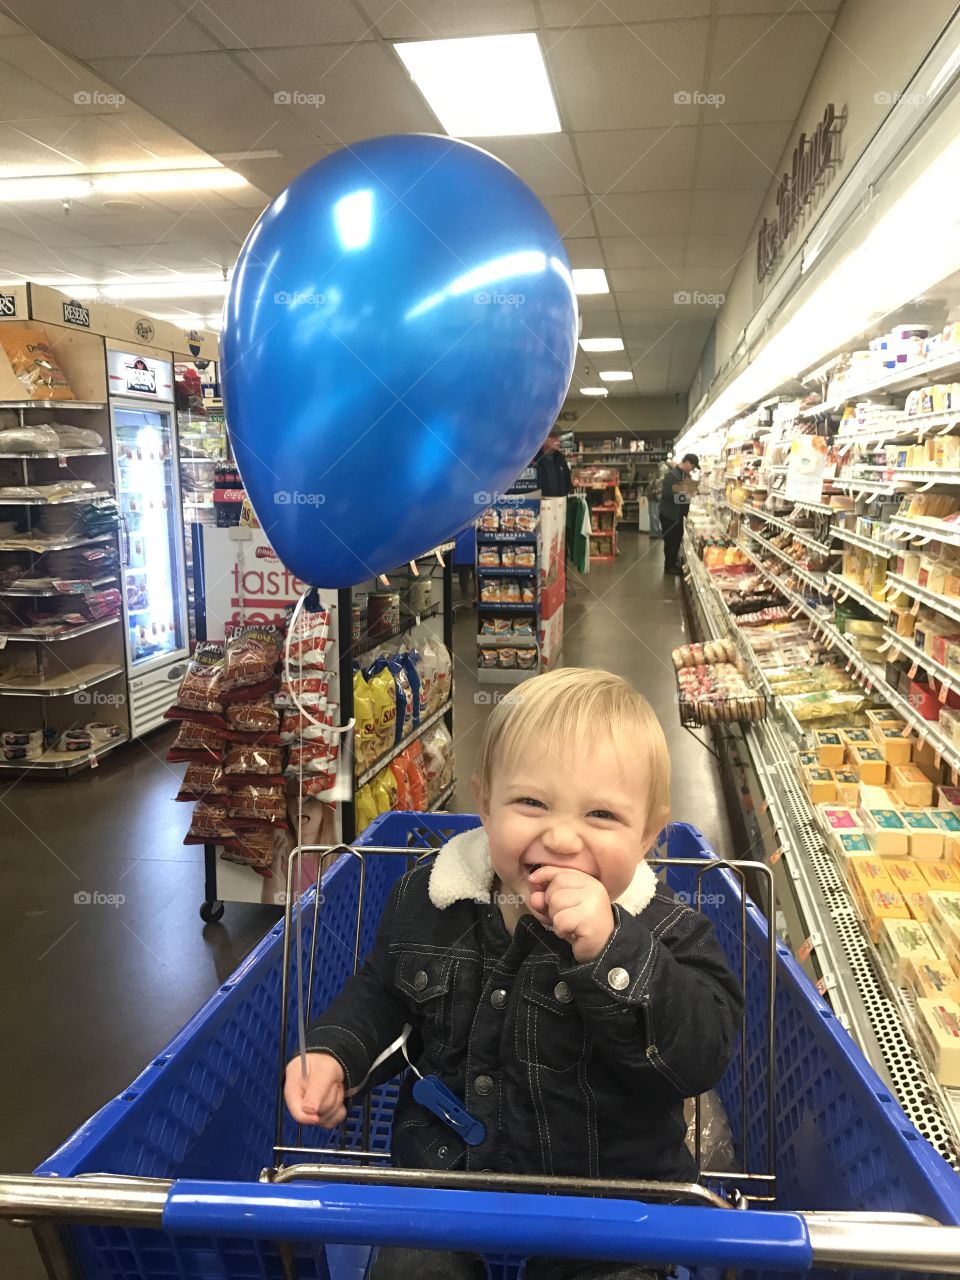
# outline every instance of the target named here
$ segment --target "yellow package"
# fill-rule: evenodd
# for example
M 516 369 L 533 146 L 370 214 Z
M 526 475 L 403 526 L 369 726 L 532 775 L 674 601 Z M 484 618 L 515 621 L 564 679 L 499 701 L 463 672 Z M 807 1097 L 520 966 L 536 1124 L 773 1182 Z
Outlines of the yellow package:
M 383 786 L 387 793 L 389 801 L 389 808 L 392 810 L 397 808 L 398 800 L 398 787 L 397 780 L 391 768 L 387 767 L 374 779 L 375 783 Z M 926 883 L 924 882 L 924 891 L 926 888 Z
M 388 751 L 395 745 L 397 706 L 397 691 L 395 679 L 389 669 L 385 667 L 367 683 L 375 704 L 377 733 L 377 748 L 374 760 Z
M 389 794 L 383 780 L 385 774 L 381 773 L 372 780 L 369 785 L 375 806 L 379 815 L 390 811 L 391 807 Z
M 354 673 L 354 714 L 356 723 L 354 740 L 355 770 L 358 774 L 363 772 L 377 757 L 376 707 L 369 687 L 361 671 Z
M 24 388 L 24 398 L 44 400 L 72 400 L 76 398 L 53 353 L 45 331 L 37 325 L 6 323 L 0 323 L 0 345 L 6 353 L 16 377 Z
M 369 784 L 358 789 L 355 798 L 355 818 L 357 835 L 363 831 L 378 815 L 377 806 Z

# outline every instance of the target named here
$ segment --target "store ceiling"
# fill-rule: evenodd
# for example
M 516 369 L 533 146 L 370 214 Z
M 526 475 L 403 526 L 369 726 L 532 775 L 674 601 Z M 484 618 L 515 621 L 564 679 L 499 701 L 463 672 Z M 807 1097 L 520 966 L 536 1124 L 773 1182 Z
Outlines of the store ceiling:
M 581 298 L 585 336 L 623 336 L 627 351 L 611 357 L 579 356 L 575 381 L 595 382 L 598 369 L 633 369 L 635 382 L 611 384 L 610 395 L 686 393 L 717 310 L 715 302 L 676 302 L 675 294 L 723 295 L 742 255 L 753 253 L 750 231 L 832 27 L 837 0 L 452 0 L 20 0 L 16 21 L 0 16 L 0 176 L 183 165 L 211 155 L 249 179 L 251 190 L 122 197 L 131 205 L 103 207 L 103 197 L 74 201 L 68 215 L 49 202 L 0 206 L 0 277 L 111 279 L 154 271 L 206 271 L 230 265 L 262 205 L 303 169 L 341 145 L 391 131 L 439 131 L 437 122 L 390 46 L 390 40 L 538 31 L 564 132 L 534 137 L 474 139 L 514 167 L 542 199 L 561 232 L 574 267 L 606 267 L 611 294 Z M 143 303 L 150 311 L 211 313 L 218 305 L 186 296 L 177 303 Z M 276 104 L 275 93 L 323 94 L 321 107 Z M 686 104 L 676 94 L 723 95 L 720 105 Z M 126 96 L 119 106 L 104 104 L 96 93 Z

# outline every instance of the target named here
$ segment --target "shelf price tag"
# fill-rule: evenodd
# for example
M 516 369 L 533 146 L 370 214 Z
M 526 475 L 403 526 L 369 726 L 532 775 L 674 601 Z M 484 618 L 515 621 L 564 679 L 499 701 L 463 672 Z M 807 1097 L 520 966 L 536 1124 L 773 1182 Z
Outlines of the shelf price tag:
M 769 857 L 769 862 L 771 866 L 775 866 L 783 858 L 784 850 L 782 846 L 774 850 Z
M 758 807 L 758 813 L 761 815 L 765 814 L 768 810 L 770 806 L 769 798 L 764 798 Z
M 911 737 L 913 733 L 913 728 L 911 725 L 907 724 L 901 732 L 901 738 L 907 739 Z
M 89 756 L 89 767 L 92 769 L 99 767 L 99 762 L 97 757 L 94 753 Z
M 913 603 L 910 610 L 911 615 L 916 616 L 919 612 L 921 605 L 921 601 L 918 597 Z
M 941 753 L 938 748 L 935 752 L 935 768 L 939 769 L 941 765 L 942 759 Z
M 956 767 L 951 766 L 951 774 L 952 782 L 954 786 L 958 785 L 958 779 L 960 779 Z
M 820 941 L 819 935 L 815 933 L 809 936 L 800 947 L 796 953 L 798 961 L 802 964 L 807 960 Z
M 63 469 L 66 469 L 68 464 L 66 455 L 62 454 L 58 454 L 58 466 Z
M 941 685 L 938 697 L 941 704 L 944 704 L 949 696 L 950 690 L 949 686 L 944 681 Z

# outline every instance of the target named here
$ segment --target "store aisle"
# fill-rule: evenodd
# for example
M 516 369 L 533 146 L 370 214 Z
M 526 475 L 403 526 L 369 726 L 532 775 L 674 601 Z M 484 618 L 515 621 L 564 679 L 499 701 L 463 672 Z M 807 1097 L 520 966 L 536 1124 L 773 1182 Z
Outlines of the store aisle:
M 662 543 L 625 528 L 620 534 L 620 554 L 615 563 L 593 563 L 586 577 L 575 574 L 568 578 L 562 665 L 606 668 L 628 679 L 649 699 L 665 730 L 671 754 L 673 773 L 671 801 L 674 820 L 690 821 L 700 828 L 723 857 L 732 854 L 732 843 L 716 764 L 712 755 L 678 724 L 671 649 L 690 641 L 681 603 L 681 579 L 663 576 Z M 458 782 L 455 808 L 469 812 L 475 808 L 469 783 L 482 732 L 482 726 L 497 694 L 509 692 L 509 686 L 478 686 L 474 676 L 475 650 L 475 618 L 469 611 L 460 612 L 455 628 L 456 685 L 455 724 L 455 753 Z
M 124 1087 L 195 1011 L 279 916 L 274 908 L 229 904 L 222 925 L 203 928 L 197 912 L 202 893 L 202 849 L 182 846 L 187 808 L 173 802 L 182 768 L 164 763 L 171 730 L 109 757 L 97 773 L 58 783 L 19 781 L 0 790 L 0 811 L 7 836 L 0 850 L 0 971 L 5 972 L 7 1018 L 20 1029 L 0 1053 L 0 1172 L 28 1171 L 102 1104 Z M 564 651 L 566 665 L 606 666 L 632 680 L 651 700 L 667 732 L 674 768 L 674 817 L 696 822 L 722 853 L 729 850 L 729 835 L 713 758 L 677 724 L 670 650 L 686 640 L 678 579 L 662 578 L 660 545 L 627 530 L 617 563 L 594 565 L 588 578 L 569 583 Z M 474 675 L 474 614 L 463 609 L 455 626 L 457 810 L 473 811 L 469 782 L 492 687 L 479 687 Z M 0 1271 L 28 1280 L 43 1276 L 26 1232 L 0 1231 Z M 123 895 L 119 906 L 82 901 L 83 894 Z

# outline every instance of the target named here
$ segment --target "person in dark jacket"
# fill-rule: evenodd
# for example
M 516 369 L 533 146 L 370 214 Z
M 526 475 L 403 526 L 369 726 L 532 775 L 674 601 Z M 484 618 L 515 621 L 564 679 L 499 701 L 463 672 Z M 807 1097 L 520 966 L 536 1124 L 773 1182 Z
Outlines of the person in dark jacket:
M 677 575 L 681 572 L 678 560 L 683 535 L 684 521 L 689 510 L 690 494 L 689 474 L 699 467 L 699 460 L 696 454 L 688 453 L 668 471 L 664 479 L 660 497 L 660 518 L 664 551 L 664 573 Z
M 554 425 L 537 455 L 535 462 L 539 489 L 542 497 L 565 497 L 570 495 L 573 489 L 569 467 L 560 447 L 560 428 Z
M 410 1026 L 404 1053 L 420 1076 L 437 1076 L 482 1127 L 481 1141 L 469 1146 L 454 1128 L 413 1098 L 410 1072 L 403 1081 L 393 1123 L 393 1163 L 417 1169 L 693 1181 L 698 1171 L 685 1142 L 684 1100 L 712 1088 L 726 1071 L 741 1023 L 742 997 L 709 921 L 659 883 L 645 858 L 668 817 L 670 765 L 663 731 L 647 701 L 620 677 L 602 671 L 562 668 L 523 683 L 496 707 L 487 723 L 474 784 L 482 826 L 449 840 L 433 862 L 399 878 L 385 910 L 374 949 L 361 970 L 307 1032 L 306 1076 L 297 1057 L 287 1066 L 285 1098 L 294 1120 L 330 1127 L 344 1119 L 350 1098 L 404 1064 L 395 1053 L 378 1076 L 372 1069 Z M 652 1276 L 636 1264 L 592 1264 L 535 1259 L 527 1272 L 535 1280 Z M 414 1268 L 419 1277 L 480 1277 L 475 1259 L 423 1251 Z M 403 1250 L 382 1250 L 375 1276 L 397 1276 L 415 1266 Z

